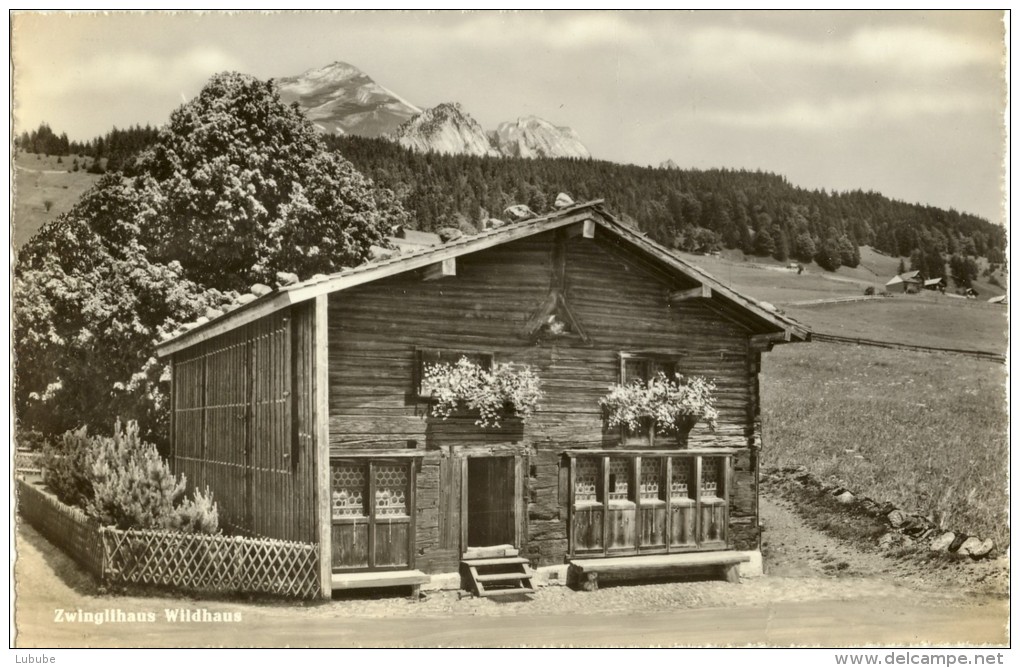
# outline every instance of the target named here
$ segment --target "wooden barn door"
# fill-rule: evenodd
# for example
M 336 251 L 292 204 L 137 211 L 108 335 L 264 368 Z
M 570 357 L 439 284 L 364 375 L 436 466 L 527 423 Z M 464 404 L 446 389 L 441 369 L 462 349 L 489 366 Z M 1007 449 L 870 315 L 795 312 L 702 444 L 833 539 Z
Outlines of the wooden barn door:
M 517 458 L 510 456 L 498 457 L 470 457 L 466 459 L 466 547 L 481 547 L 506 544 L 516 545 L 518 541 L 517 530 L 518 482 L 516 473 Z

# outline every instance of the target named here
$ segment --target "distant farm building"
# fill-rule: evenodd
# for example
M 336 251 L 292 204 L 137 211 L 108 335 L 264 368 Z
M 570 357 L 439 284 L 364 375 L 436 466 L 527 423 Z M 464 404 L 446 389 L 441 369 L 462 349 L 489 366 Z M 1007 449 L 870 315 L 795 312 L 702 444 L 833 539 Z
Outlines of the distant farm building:
M 923 288 L 926 290 L 944 290 L 946 286 L 946 282 L 944 278 L 939 277 L 937 278 L 928 279 L 923 281 Z
M 891 292 L 896 291 L 901 291 L 905 293 L 916 293 L 922 288 L 923 280 L 919 271 L 915 270 L 896 276 L 888 281 L 885 285 L 886 290 Z

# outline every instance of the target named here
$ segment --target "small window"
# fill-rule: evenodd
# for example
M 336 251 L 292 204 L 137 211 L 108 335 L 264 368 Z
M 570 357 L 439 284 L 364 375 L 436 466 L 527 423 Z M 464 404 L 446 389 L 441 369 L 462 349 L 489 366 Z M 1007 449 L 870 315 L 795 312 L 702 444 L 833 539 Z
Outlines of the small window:
M 664 355 L 635 353 L 621 353 L 621 383 L 624 384 L 639 380 L 646 382 L 661 372 L 671 377 L 678 369 L 677 361 Z
M 656 353 L 620 353 L 620 384 L 627 384 L 636 381 L 648 382 L 661 372 L 671 378 L 678 370 L 678 362 L 674 359 L 667 355 Z M 624 445 L 630 446 L 653 447 L 655 435 L 648 425 L 635 432 L 631 432 L 624 426 L 621 431 L 621 440 Z
M 416 349 L 415 376 L 413 382 L 414 393 L 419 399 L 426 400 L 431 398 L 421 392 L 421 383 L 424 376 L 425 364 L 433 364 L 452 365 L 464 357 L 480 366 L 487 371 L 493 367 L 493 354 L 489 352 L 431 349 Z

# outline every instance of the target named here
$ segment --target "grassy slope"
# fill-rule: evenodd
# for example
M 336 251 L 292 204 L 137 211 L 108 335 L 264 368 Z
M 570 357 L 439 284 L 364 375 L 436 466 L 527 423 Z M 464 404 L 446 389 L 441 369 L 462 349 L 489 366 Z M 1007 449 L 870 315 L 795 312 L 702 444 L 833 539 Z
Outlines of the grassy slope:
M 947 527 L 995 538 L 1001 546 L 1008 542 L 1007 503 L 1008 471 L 1006 381 L 1004 366 L 962 357 L 862 347 L 817 343 L 781 346 L 765 356 L 762 376 L 763 414 L 766 431 L 764 466 L 806 466 L 818 476 L 833 476 L 855 491 L 926 514 L 934 513 Z M 931 293 L 895 296 L 886 299 L 808 307 L 789 306 L 790 302 L 861 295 L 867 285 L 881 285 L 896 272 L 900 260 L 863 248 L 861 267 L 829 274 L 812 264 L 801 275 L 781 270 L 782 264 L 729 252 L 719 257 L 687 255 L 687 259 L 742 292 L 776 304 L 788 314 L 821 332 L 930 346 L 995 351 L 1006 350 L 1007 309 L 978 300 L 964 300 Z
M 722 282 L 755 298 L 778 305 L 785 302 L 854 296 L 863 294 L 865 287 L 874 283 L 837 273 L 825 272 L 813 264 L 805 265 L 805 273 L 798 275 L 796 270 L 786 269 L 787 263 L 780 263 L 770 258 L 749 257 L 742 259 L 742 254 L 730 251 L 720 256 L 708 256 L 684 253 L 677 254 L 688 262 L 703 269 Z
M 764 356 L 762 386 L 765 425 L 764 466 L 805 466 L 820 477 L 835 476 L 840 482 L 879 501 L 891 501 L 901 507 L 935 515 L 945 527 L 996 539 L 1000 546 L 1008 544 L 1008 457 L 1006 371 L 1003 365 L 961 357 L 842 345 L 813 343 L 778 347 Z
M 729 251 L 719 256 L 680 254 L 687 261 L 703 269 L 735 289 L 758 299 L 769 302 L 816 331 L 837 335 L 938 347 L 992 351 L 1003 351 L 1006 346 L 1006 308 L 985 303 L 986 291 L 979 300 L 966 300 L 931 292 L 915 295 L 895 294 L 887 299 L 811 306 L 797 305 L 801 301 L 861 296 L 867 286 L 882 287 L 887 277 L 895 274 L 900 258 L 885 256 L 865 247 L 861 250 L 862 262 L 858 268 L 827 272 L 812 264 L 806 265 L 802 274 L 786 269 L 786 265 L 767 258 L 744 258 L 739 252 Z
M 1004 352 L 1007 344 L 1007 309 L 1000 305 L 989 304 L 983 301 L 958 299 L 934 294 L 919 295 L 900 295 L 880 300 L 804 307 L 784 307 L 785 312 L 819 332 L 837 335 L 927 346 L 996 352 Z
M 15 158 L 16 173 L 12 240 L 15 248 L 19 248 L 47 222 L 70 209 L 77 200 L 99 177 L 81 169 L 77 172 L 68 172 L 72 165 L 73 156 L 62 157 L 62 163 L 57 163 L 57 157 L 18 152 Z M 47 212 L 45 204 L 49 200 L 53 204 Z M 85 163 L 85 159 L 79 159 L 80 166 Z

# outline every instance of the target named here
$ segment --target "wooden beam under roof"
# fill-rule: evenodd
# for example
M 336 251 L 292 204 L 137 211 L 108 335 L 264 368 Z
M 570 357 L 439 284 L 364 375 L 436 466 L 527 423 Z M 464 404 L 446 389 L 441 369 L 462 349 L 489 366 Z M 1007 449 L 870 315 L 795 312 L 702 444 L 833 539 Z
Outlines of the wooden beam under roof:
M 435 280 L 441 278 L 448 277 L 456 275 L 456 257 L 450 257 L 425 267 L 423 274 L 423 280 Z
M 695 288 L 684 290 L 675 290 L 669 292 L 669 302 L 676 303 L 691 299 L 710 299 L 712 296 L 712 291 L 710 287 L 704 284 Z
M 792 338 L 791 332 L 787 331 L 753 335 L 749 337 L 749 344 L 752 350 L 765 351 L 771 350 L 773 345 L 777 343 L 783 343 L 790 342 Z

